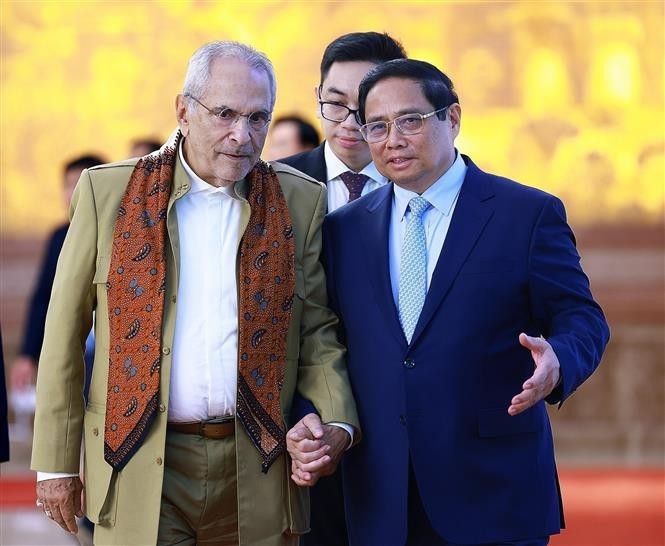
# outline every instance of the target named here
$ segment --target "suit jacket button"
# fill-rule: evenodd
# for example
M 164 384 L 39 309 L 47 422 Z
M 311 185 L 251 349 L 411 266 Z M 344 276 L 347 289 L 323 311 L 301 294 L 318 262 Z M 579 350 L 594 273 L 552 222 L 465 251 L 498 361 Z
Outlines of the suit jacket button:
M 99 435 L 99 431 L 97 427 L 93 428 L 92 432 L 94 436 L 98 436 Z
M 168 347 L 164 347 L 162 350 L 162 353 L 165 355 L 169 355 L 170 353 L 170 349 Z
M 160 404 L 159 405 L 159 411 L 161 412 L 165 412 L 166 410 L 166 406 L 162 403 Z
M 403 364 L 405 368 L 410 369 L 414 368 L 416 364 L 414 359 L 408 358 L 403 362 Z
M 399 418 L 399 420 L 402 425 L 406 425 L 406 417 L 404 415 L 400 415 Z
M 157 465 L 162 465 L 163 461 L 161 457 L 158 457 L 156 460 Z

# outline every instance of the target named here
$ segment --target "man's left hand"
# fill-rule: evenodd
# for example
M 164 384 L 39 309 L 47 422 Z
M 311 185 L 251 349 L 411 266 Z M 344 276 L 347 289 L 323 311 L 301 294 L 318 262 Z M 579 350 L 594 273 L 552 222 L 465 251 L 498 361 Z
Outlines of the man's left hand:
M 292 459 L 292 478 L 296 484 L 303 486 L 313 486 L 321 476 L 329 475 L 335 472 L 339 461 L 350 441 L 349 433 L 339 426 L 322 424 L 317 414 L 308 414 L 287 433 L 287 447 Z
M 530 350 L 536 368 L 534 374 L 524 382 L 522 392 L 512 398 L 508 413 L 513 416 L 521 413 L 549 395 L 559 382 L 560 374 L 560 365 L 557 357 L 551 345 L 543 337 L 531 337 L 522 332 L 518 338 L 521 345 Z

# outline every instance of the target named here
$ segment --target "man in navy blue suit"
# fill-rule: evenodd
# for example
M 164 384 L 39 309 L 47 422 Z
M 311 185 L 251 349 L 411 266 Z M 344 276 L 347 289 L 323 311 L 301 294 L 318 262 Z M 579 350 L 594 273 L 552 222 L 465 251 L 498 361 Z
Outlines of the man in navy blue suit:
M 314 97 L 317 102 L 317 111 L 325 141 L 312 150 L 279 160 L 326 184 L 327 188 L 327 210 L 330 212 L 387 183 L 385 177 L 380 174 L 374 166 L 368 146 L 361 136 L 357 117 L 358 107 L 358 85 L 369 69 L 385 61 L 406 57 L 406 52 L 400 43 L 386 33 L 370 32 L 356 32 L 339 36 L 325 48 L 320 67 L 320 82 L 314 89 Z M 304 538 L 309 543 L 319 545 L 311 541 L 311 534 Z M 341 546 L 339 542 L 327 541 L 332 546 Z
M 359 90 L 359 116 L 376 168 L 392 182 L 329 215 L 323 227 L 330 303 L 339 315 L 348 352 L 348 367 L 364 433 L 363 440 L 346 454 L 342 463 L 348 531 L 351 546 L 517 545 L 543 546 L 564 524 L 551 430 L 544 402 L 561 405 L 596 369 L 610 335 L 604 315 L 592 296 L 561 201 L 541 191 L 483 172 L 454 146 L 461 124 L 461 108 L 451 80 L 434 66 L 417 60 L 394 60 L 375 67 L 364 77 Z M 326 445 L 304 426 L 288 435 L 295 481 L 312 484 L 326 468 Z

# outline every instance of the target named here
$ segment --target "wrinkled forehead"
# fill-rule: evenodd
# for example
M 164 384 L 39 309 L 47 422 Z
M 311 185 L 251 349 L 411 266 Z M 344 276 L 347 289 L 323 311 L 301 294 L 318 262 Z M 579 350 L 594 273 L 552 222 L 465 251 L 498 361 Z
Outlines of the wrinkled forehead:
M 251 111 L 260 110 L 271 111 L 273 100 L 270 77 L 264 69 L 248 65 L 244 60 L 233 58 L 222 58 L 214 60 L 210 68 L 210 76 L 207 84 L 204 88 L 203 95 L 208 101 L 210 107 L 228 107 L 240 111 L 249 107 Z

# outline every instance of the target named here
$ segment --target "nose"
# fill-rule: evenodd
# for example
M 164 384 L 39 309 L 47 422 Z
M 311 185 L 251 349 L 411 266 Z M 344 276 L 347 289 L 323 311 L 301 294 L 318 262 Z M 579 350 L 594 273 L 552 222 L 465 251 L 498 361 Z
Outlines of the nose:
M 229 135 L 232 139 L 240 144 L 245 144 L 251 140 L 251 130 L 249 124 L 249 120 L 247 116 L 240 115 L 236 119 L 231 126 L 230 129 Z
M 400 147 L 406 145 L 405 139 L 401 132 L 395 126 L 394 122 L 391 122 L 388 126 L 388 135 L 385 140 L 386 144 L 389 148 L 395 148 Z
M 349 130 L 359 131 L 360 126 L 356 118 L 356 112 L 350 112 L 346 119 L 339 124 Z

